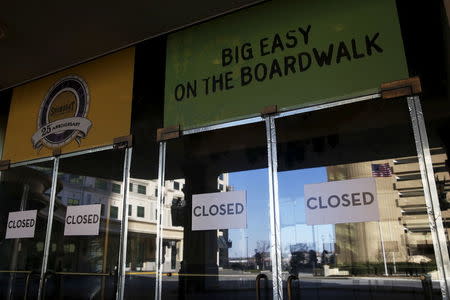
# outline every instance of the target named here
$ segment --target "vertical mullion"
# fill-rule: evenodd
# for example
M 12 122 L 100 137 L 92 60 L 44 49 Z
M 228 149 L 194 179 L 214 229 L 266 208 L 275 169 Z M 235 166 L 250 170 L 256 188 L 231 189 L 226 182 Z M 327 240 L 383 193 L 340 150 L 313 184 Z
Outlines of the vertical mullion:
M 54 207 L 56 195 L 57 181 L 59 165 L 59 157 L 55 157 L 54 160 L 52 176 L 51 192 L 50 193 L 49 205 L 47 223 L 45 239 L 43 256 L 41 270 L 39 285 L 38 295 L 37 299 L 41 299 L 43 291 L 44 285 L 44 279 L 46 275 L 47 271 L 48 260 L 51 237 L 52 228 L 54 211 Z
M 441 278 L 440 282 L 442 295 L 443 299 L 449 299 L 450 281 L 448 277 L 450 273 L 450 265 L 447 246 L 437 192 L 432 161 L 424 119 L 419 96 L 409 96 L 407 99 L 410 112 L 418 158 L 427 209 L 435 254 L 437 267 Z
M 274 116 L 268 116 L 265 118 L 266 126 L 267 144 L 268 154 L 268 166 L 269 188 L 269 203 L 271 250 L 272 269 L 273 299 L 277 299 L 281 300 L 283 297 L 282 282 L 281 259 L 280 227 L 279 202 L 278 196 L 277 155 L 276 129 Z
M 130 168 L 132 156 L 132 147 L 125 149 L 124 165 L 123 170 L 123 180 L 124 192 L 122 210 L 122 215 L 120 236 L 119 251 L 118 276 L 118 282 L 116 296 L 116 300 L 121 300 L 124 298 L 125 276 L 125 270 L 127 250 L 128 221 L 128 206 L 129 190 L 130 172 Z
M 158 182 L 157 205 L 157 224 L 156 247 L 156 278 L 155 295 L 154 300 L 161 300 L 162 282 L 162 269 L 161 262 L 163 242 L 163 235 L 162 237 L 163 229 L 164 201 L 164 195 L 163 188 L 164 190 L 165 172 L 166 150 L 166 141 L 161 141 L 159 147 L 159 154 L 158 177 Z

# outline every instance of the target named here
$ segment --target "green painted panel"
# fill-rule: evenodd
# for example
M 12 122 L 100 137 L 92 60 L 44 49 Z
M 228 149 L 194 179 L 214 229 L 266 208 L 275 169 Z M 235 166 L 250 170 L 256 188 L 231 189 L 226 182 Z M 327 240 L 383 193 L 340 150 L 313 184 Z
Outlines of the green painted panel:
M 396 8 L 394 0 L 373 0 L 369 1 L 351 0 L 278 0 L 264 3 L 169 35 L 167 49 L 164 126 L 180 125 L 184 130 L 243 118 L 258 114 L 266 106 L 277 104 L 281 111 L 378 92 L 381 83 L 407 78 L 408 74 Z

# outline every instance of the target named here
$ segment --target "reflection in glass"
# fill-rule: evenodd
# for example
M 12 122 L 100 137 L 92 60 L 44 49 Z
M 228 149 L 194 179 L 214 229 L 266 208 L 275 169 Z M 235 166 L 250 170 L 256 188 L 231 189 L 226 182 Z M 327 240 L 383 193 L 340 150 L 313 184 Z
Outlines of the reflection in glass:
M 329 278 L 328 283 L 333 285 L 332 277 L 376 277 L 385 275 L 405 278 L 418 276 L 425 273 L 430 275 L 432 279 L 437 280 L 438 276 L 428 218 L 420 179 L 410 176 L 418 171 L 417 160 L 411 157 L 374 161 L 282 172 L 279 174 L 280 190 L 280 204 L 282 235 L 283 271 L 293 274 L 310 284 L 317 283 L 314 278 Z M 377 195 L 381 222 L 367 222 L 320 225 L 306 225 L 306 219 L 304 192 L 304 184 L 372 177 L 376 177 Z M 413 282 L 398 279 L 393 283 L 400 287 L 408 286 L 419 291 L 421 287 L 419 279 Z M 373 173 L 373 166 L 386 163 L 393 172 L 381 176 Z M 296 189 L 291 188 L 293 181 L 301 183 Z M 321 297 L 328 297 L 324 290 Z
M 199 291 L 197 285 L 197 293 L 189 290 L 189 285 L 194 283 L 190 276 L 203 277 L 204 283 L 197 279 L 196 283 L 205 285 L 202 291 L 207 294 L 213 299 L 219 297 L 218 291 L 231 293 L 236 297 L 246 297 L 254 294 L 254 283 L 256 275 L 262 272 L 270 275 L 272 266 L 270 256 L 268 205 L 268 189 L 260 188 L 267 185 L 267 169 L 258 169 L 258 170 L 224 173 L 219 177 L 215 176 L 211 179 L 216 179 L 215 192 L 246 191 L 247 199 L 247 227 L 239 229 L 223 229 L 203 231 L 191 231 L 181 221 L 186 220 L 183 211 L 186 206 L 186 199 L 183 192 L 172 192 L 177 190 L 171 188 L 173 182 L 179 182 L 184 184 L 185 180 L 181 179 L 166 181 L 164 214 L 163 247 L 163 272 L 166 276 L 163 279 L 164 296 L 175 296 L 177 288 L 183 287 L 187 296 L 195 297 Z M 198 251 L 208 252 L 209 265 L 203 265 L 185 266 L 187 259 L 204 260 Z M 185 246 L 184 230 L 189 231 L 191 242 Z M 200 238 L 203 233 L 208 233 L 208 239 L 200 244 Z M 186 248 L 189 252 L 189 258 L 183 255 Z
M 129 299 L 133 299 L 145 296 L 146 299 L 154 299 L 156 263 L 156 243 L 157 221 L 157 180 L 149 180 L 134 178 L 130 178 L 130 185 L 137 188 L 130 190 L 128 201 L 129 205 L 128 232 L 126 269 L 127 275 L 126 283 L 125 298 Z M 163 232 L 167 237 L 163 243 L 163 271 L 167 273 L 175 272 L 179 269 L 182 255 L 182 251 L 183 231 L 182 227 L 173 226 L 171 217 L 164 220 L 164 226 L 169 228 Z M 166 193 L 166 203 L 179 202 L 183 201 L 184 196 L 180 188 L 185 184 L 183 180 L 166 181 L 165 187 Z M 164 205 L 164 215 L 170 217 L 170 205 Z
M 407 106 L 405 102 L 380 101 L 376 103 L 360 103 L 277 120 L 279 143 L 278 162 L 282 256 L 282 266 L 285 278 L 293 274 L 301 280 L 295 282 L 294 295 L 314 299 L 364 299 L 372 297 L 382 297 L 388 299 L 409 299 L 424 296 L 419 275 L 431 276 L 435 296 L 440 295 L 439 281 L 430 226 L 426 208 L 423 188 Z M 307 225 L 306 219 L 308 211 L 305 205 L 305 185 L 350 180 L 359 178 L 375 178 L 378 204 L 379 221 L 351 222 L 347 219 L 339 222 L 320 225 Z M 301 128 L 312 128 L 295 134 L 289 129 L 294 126 Z M 432 155 L 439 155 L 439 151 L 435 148 Z
M 267 156 L 264 126 L 259 124 L 247 126 L 243 126 L 188 136 L 167 143 L 166 170 L 166 179 L 164 191 L 162 248 L 163 256 L 162 298 L 167 299 L 247 299 L 256 297 L 256 278 L 259 273 L 268 276 L 267 287 L 261 290 L 263 297 L 271 297 L 271 274 L 272 264 L 270 256 L 271 247 L 270 242 Z M 207 226 L 208 230 L 195 230 L 192 225 L 193 221 L 194 195 L 211 194 L 204 201 L 219 201 L 213 193 L 229 193 L 233 191 L 246 191 L 247 224 L 243 228 L 230 221 L 225 228 L 215 227 L 214 222 Z M 200 211 L 205 216 L 211 211 Z
M 122 150 L 114 150 L 74 157 L 60 160 L 58 176 L 58 185 L 51 239 L 48 269 L 54 273 L 48 282 L 46 296 L 55 298 L 74 299 L 86 298 L 97 299 L 115 299 L 119 242 L 121 223 L 121 210 L 123 199 L 123 194 L 117 192 L 117 185 L 122 185 L 123 161 L 124 156 Z M 83 207 L 88 205 L 100 205 L 100 214 L 99 223 L 92 222 L 89 226 L 98 226 L 98 234 L 80 235 L 80 233 L 69 235 L 65 230 L 65 224 L 69 208 L 74 206 Z M 87 217 L 95 212 L 92 210 L 83 215 Z
M 2 238 L 0 245 L 0 298 L 5 299 L 23 298 L 26 288 L 25 284 L 27 276 L 30 276 L 28 291 L 29 297 L 37 297 L 37 293 L 42 262 L 49 204 L 53 162 L 49 162 L 44 164 L 34 165 L 12 168 L 6 171 L 1 171 L 0 196 L 2 208 L 0 215 L 0 235 Z M 23 211 L 25 210 L 37 210 L 34 238 L 3 239 L 6 234 L 8 217 L 11 212 Z

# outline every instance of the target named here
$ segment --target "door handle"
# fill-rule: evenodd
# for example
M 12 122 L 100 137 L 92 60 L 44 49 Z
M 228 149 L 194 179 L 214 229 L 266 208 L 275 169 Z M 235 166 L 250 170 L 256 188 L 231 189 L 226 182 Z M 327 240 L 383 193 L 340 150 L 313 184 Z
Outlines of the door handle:
M 31 276 L 36 275 L 40 275 L 40 272 L 34 270 L 32 271 L 31 271 L 27 274 L 26 279 L 25 287 L 24 292 L 24 300 L 27 300 L 28 296 L 29 289 L 29 285 L 31 277 Z
M 288 300 L 292 300 L 293 299 L 292 296 L 292 281 L 295 280 L 299 280 L 299 278 L 295 275 L 290 275 L 287 280 L 287 286 Z
M 46 298 L 46 294 L 47 282 L 48 278 L 52 276 L 56 276 L 56 273 L 52 271 L 48 270 L 44 275 L 43 281 L 42 296 L 41 300 L 47 299 Z
M 261 279 L 265 279 L 265 289 L 267 289 L 268 281 L 267 275 L 261 273 L 256 276 L 256 300 L 260 300 L 261 299 L 260 290 L 260 283 Z

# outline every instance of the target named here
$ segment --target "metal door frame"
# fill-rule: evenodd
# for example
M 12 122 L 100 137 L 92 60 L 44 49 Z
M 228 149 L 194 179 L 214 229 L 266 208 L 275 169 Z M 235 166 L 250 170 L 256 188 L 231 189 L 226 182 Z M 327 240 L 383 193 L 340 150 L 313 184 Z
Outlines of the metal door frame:
M 182 131 L 182 135 L 187 135 L 259 122 L 265 122 L 267 143 L 270 217 L 271 254 L 273 281 L 273 299 L 283 299 L 281 264 L 280 222 L 278 193 L 277 148 L 275 119 L 335 107 L 358 102 L 381 99 L 381 95 L 378 93 L 369 95 L 288 111 L 262 117 L 254 117 L 236 121 Z M 432 236 L 443 299 L 449 299 L 450 283 L 450 262 L 448 254 L 447 245 L 434 178 L 434 174 L 425 123 L 419 96 L 408 96 L 407 99 L 419 163 Z M 50 157 L 11 164 L 11 168 L 30 165 L 53 160 L 52 182 L 43 257 L 40 278 L 38 297 L 41 297 L 44 280 L 47 269 L 49 251 L 53 217 L 53 211 L 56 195 L 57 178 L 60 159 L 113 149 L 113 145 L 102 147 Z M 166 146 L 166 141 L 160 141 L 159 146 L 157 214 L 157 232 L 155 300 L 162 299 L 162 264 L 161 266 L 163 217 Z M 130 179 L 130 168 L 132 156 L 132 147 L 125 148 L 124 163 L 124 175 L 123 179 L 124 189 L 119 255 L 118 287 L 115 299 L 123 299 L 125 282 L 126 247 L 128 223 L 128 202 L 129 192 L 127 187 Z
M 443 299 L 449 299 L 450 293 L 450 264 L 446 238 L 442 218 L 437 191 L 432 162 L 425 123 L 419 96 L 409 96 L 407 99 L 414 135 L 419 163 L 420 170 L 429 222 L 433 243 L 437 266 L 439 274 L 440 284 Z
M 39 280 L 39 286 L 37 299 L 41 299 L 43 295 L 44 285 L 48 270 L 48 261 L 51 238 L 54 212 L 54 208 L 56 196 L 57 181 L 59 169 L 60 160 L 65 158 L 82 156 L 88 154 L 106 151 L 114 149 L 114 145 L 109 145 L 90 149 L 54 156 L 14 163 L 10 164 L 10 168 L 14 168 L 22 166 L 28 166 L 49 161 L 53 161 L 52 178 L 52 182 L 50 191 L 49 208 L 47 219 L 46 230 L 41 268 Z M 119 248 L 118 263 L 119 271 L 118 269 L 117 286 L 116 299 L 123 299 L 125 279 L 126 245 L 128 225 L 128 201 L 129 195 L 128 184 L 130 177 L 130 168 L 132 156 L 132 147 L 126 147 L 124 153 L 123 163 L 124 161 L 122 183 L 124 187 L 123 204 Z
M 7 169 L 12 169 L 18 167 L 35 165 L 40 163 L 53 161 L 52 177 L 51 190 L 53 190 L 53 184 L 54 172 L 53 170 L 58 164 L 54 157 L 48 157 L 44 158 L 38 159 L 16 163 L 11 164 L 9 168 Z M 44 267 L 43 261 L 45 256 L 49 257 L 48 256 L 48 252 L 47 250 L 47 255 L 45 255 L 46 251 L 45 250 L 45 243 L 44 245 L 44 256 L 42 260 L 41 267 L 40 278 L 39 287 L 38 294 L 39 292 L 40 294 L 41 287 L 42 275 L 42 271 Z M 11 284 L 8 286 L 8 290 L 7 299 L 9 299 L 12 295 L 12 291 L 13 287 Z M 35 272 L 31 271 L 23 271 L 29 275 L 30 275 Z M 44 240 L 46 243 L 48 233 L 47 229 L 46 232 Z M 49 208 L 51 204 L 53 202 L 54 202 L 50 196 L 49 203 Z M 0 175 L 2 178 L 4 173 L 6 170 L 0 172 Z M 39 294 L 38 295 L 38 300 L 39 298 Z M 50 215 L 50 211 L 49 209 L 49 213 Z M 10 277 L 12 274 L 11 272 Z M 24 286 L 27 287 L 27 285 Z M 14 270 L 9 270 L 12 271 Z M 24 272 L 19 272 L 22 273 Z M 26 295 L 26 290 L 25 293 Z
M 214 125 L 196 128 L 182 131 L 180 135 L 188 135 L 265 121 L 266 128 L 268 167 L 268 172 L 271 237 L 271 252 L 273 283 L 273 299 L 283 300 L 281 257 L 279 198 L 278 191 L 277 148 L 275 119 L 321 110 L 364 101 L 375 101 L 382 98 L 380 92 L 368 95 L 324 104 L 281 112 L 277 114 L 260 117 L 255 117 Z M 443 299 L 449 299 L 450 283 L 450 264 L 445 236 L 436 188 L 434 180 L 434 175 L 423 113 L 421 109 L 419 96 L 408 96 L 407 99 L 419 162 L 429 220 L 433 241 L 442 294 Z M 167 141 L 160 141 L 159 146 L 157 224 L 157 243 L 155 300 L 162 300 L 162 267 L 161 263 L 163 215 L 162 208 L 164 204 L 164 189 L 166 154 Z

